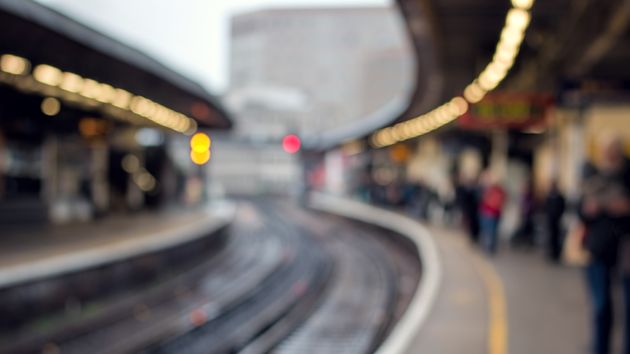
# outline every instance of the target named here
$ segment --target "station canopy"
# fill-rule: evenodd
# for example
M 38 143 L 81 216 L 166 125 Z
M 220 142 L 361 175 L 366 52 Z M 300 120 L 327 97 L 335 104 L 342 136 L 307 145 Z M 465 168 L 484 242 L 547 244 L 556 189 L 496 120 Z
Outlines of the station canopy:
M 177 131 L 190 133 L 198 127 L 223 129 L 231 127 L 231 121 L 216 99 L 197 83 L 167 67 L 146 54 L 115 40 L 53 10 L 29 0 L 0 0 L 0 66 L 3 84 L 12 84 L 23 91 L 34 91 L 42 95 L 57 95 L 90 106 L 106 106 L 105 112 L 112 116 L 119 116 L 128 120 L 165 126 Z
M 627 1 L 619 0 L 541 0 L 533 2 L 530 10 L 531 18 L 514 64 L 505 79 L 497 89 L 516 91 L 544 91 L 556 94 L 565 88 L 593 83 L 602 86 L 626 90 L 630 79 L 630 30 L 630 7 Z M 408 110 L 397 119 L 403 120 L 425 112 L 430 108 L 425 103 L 427 94 L 432 96 L 431 104 L 435 106 L 457 95 L 462 95 L 465 89 L 484 69 L 493 58 L 506 21 L 506 16 L 514 4 L 529 1 L 486 0 L 397 0 L 409 25 L 412 38 L 428 37 L 413 29 L 426 22 L 430 31 L 429 38 L 434 48 L 437 90 L 437 94 L 425 88 L 417 90 Z M 423 52 L 416 51 L 420 66 L 425 64 L 427 59 L 422 59 Z
M 369 136 L 372 147 L 385 147 L 427 134 L 469 114 L 470 109 L 485 98 L 496 101 L 496 90 L 501 94 L 506 93 L 528 105 L 527 99 L 541 94 L 559 98 L 562 103 L 579 105 L 594 99 L 628 96 L 630 76 L 630 45 L 629 41 L 630 5 L 624 0 L 585 0 L 581 1 L 557 0 L 398 0 L 416 53 L 418 72 L 427 74 L 418 78 L 416 88 L 405 109 L 387 125 Z

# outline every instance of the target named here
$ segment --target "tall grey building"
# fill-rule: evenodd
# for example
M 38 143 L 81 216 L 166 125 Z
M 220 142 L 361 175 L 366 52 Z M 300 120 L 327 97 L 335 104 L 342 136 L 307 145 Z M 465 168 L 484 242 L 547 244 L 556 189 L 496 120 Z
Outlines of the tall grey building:
M 231 23 L 230 85 L 227 101 L 236 115 L 237 133 L 248 136 L 253 134 L 273 140 L 290 131 L 306 134 L 314 134 L 342 127 L 376 110 L 392 99 L 407 93 L 413 82 L 413 60 L 401 18 L 394 7 L 361 7 L 357 8 L 306 8 L 261 10 L 234 16 Z

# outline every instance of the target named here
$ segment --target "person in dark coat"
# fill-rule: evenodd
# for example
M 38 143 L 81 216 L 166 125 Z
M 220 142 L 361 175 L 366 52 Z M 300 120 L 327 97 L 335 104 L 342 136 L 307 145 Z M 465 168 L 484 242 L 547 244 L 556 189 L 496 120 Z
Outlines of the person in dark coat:
M 559 189 L 556 181 L 553 181 L 549 192 L 545 200 L 545 213 L 548 232 L 547 247 L 548 245 L 548 257 L 552 262 L 557 263 L 560 258 L 562 247 L 561 220 L 565 211 L 566 203 L 565 199 Z
M 624 327 L 624 344 L 625 348 L 623 354 L 630 354 L 630 234 L 627 227 L 622 239 L 621 250 L 619 257 L 620 263 L 620 268 L 622 277 L 623 287 L 625 312 L 624 315 L 625 320 Z
M 625 231 L 630 215 L 630 164 L 624 156 L 621 141 L 617 139 L 610 139 L 602 142 L 601 148 L 601 160 L 598 165 L 589 164 L 585 167 L 583 189 L 583 196 L 579 207 L 580 216 L 586 230 L 584 245 L 590 255 L 590 261 L 586 268 L 586 277 L 591 296 L 593 328 L 593 354 L 610 354 L 613 328 L 614 307 L 612 291 L 619 250 L 620 240 Z
M 478 183 L 472 179 L 468 181 L 463 181 L 456 187 L 456 197 L 463 216 L 463 222 L 470 240 L 472 244 L 477 244 L 479 240 L 480 225 L 479 218 L 479 195 L 480 193 Z
M 535 203 L 533 183 L 533 180 L 530 178 L 524 187 L 521 197 L 520 203 L 521 223 L 512 239 L 512 244 L 515 246 L 522 246 L 532 248 L 535 244 L 535 230 L 534 223 Z

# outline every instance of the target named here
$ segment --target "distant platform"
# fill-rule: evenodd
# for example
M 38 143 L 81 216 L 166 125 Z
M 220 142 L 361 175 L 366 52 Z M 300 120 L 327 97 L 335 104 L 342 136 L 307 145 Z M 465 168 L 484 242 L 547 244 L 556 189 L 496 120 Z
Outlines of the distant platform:
M 49 226 L 37 229 L 16 231 L 0 237 L 0 288 L 63 275 L 101 266 L 164 250 L 199 239 L 215 232 L 228 225 L 234 217 L 235 206 L 229 202 L 213 203 L 201 209 L 187 210 L 175 210 L 114 216 L 92 222 L 60 226 Z

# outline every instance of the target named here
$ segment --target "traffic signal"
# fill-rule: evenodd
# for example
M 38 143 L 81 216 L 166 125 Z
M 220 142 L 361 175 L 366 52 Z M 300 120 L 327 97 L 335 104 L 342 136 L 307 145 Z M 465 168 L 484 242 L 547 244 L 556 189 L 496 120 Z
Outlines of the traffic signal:
M 200 132 L 194 134 L 190 140 L 190 146 L 191 150 L 190 155 L 192 162 L 198 165 L 202 165 L 208 162 L 211 156 L 211 150 L 210 152 L 211 144 L 211 140 L 209 136 L 204 133 Z
M 282 147 L 284 151 L 290 154 L 294 154 L 298 152 L 300 150 L 301 144 L 300 138 L 296 135 L 292 134 L 288 135 L 286 135 L 282 140 Z

